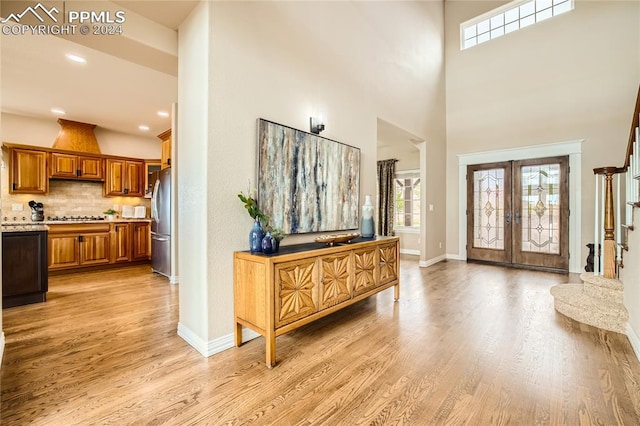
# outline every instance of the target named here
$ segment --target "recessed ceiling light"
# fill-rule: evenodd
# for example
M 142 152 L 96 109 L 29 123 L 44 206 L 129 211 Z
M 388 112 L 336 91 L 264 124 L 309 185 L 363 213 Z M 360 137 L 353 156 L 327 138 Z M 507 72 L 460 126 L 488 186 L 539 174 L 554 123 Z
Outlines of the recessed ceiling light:
M 66 113 L 63 109 L 59 108 L 51 108 L 51 112 L 57 115 L 65 115 Z
M 163 117 L 169 117 L 169 113 L 166 111 L 158 111 L 157 114 L 158 116 Z
M 143 131 L 147 131 L 149 130 L 149 126 L 145 125 L 140 125 L 138 128 Z
M 78 55 L 72 54 L 66 54 L 65 57 L 71 61 L 78 63 L 83 63 L 81 64 L 87 63 L 87 60 L 84 58 Z

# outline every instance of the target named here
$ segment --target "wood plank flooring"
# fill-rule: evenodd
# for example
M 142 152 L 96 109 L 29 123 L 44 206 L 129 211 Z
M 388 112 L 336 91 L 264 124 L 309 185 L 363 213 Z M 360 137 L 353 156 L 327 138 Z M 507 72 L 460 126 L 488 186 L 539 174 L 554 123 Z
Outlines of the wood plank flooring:
M 395 304 L 391 289 L 277 339 L 278 366 L 270 370 L 264 366 L 264 339 L 260 338 L 205 359 L 176 335 L 179 286 L 170 286 L 164 278 L 150 274 L 148 267 L 51 277 L 48 302 L 41 304 L 3 310 L 6 345 L 1 375 L 1 425 L 105 425 L 109 424 L 182 425 L 534 425 L 640 425 L 640 366 L 625 335 L 606 332 L 575 322 L 555 312 L 549 287 L 568 280 L 565 275 L 448 261 L 421 270 L 411 256 L 401 258 L 401 300 Z

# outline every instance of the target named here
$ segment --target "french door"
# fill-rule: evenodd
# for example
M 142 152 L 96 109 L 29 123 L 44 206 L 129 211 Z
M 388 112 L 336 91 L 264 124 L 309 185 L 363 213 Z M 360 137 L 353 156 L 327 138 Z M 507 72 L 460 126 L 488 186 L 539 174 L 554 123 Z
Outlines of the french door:
M 567 270 L 569 262 L 568 243 L 569 194 L 568 187 L 568 157 L 552 157 L 546 158 L 475 165 L 467 166 L 467 259 L 499 263 Z

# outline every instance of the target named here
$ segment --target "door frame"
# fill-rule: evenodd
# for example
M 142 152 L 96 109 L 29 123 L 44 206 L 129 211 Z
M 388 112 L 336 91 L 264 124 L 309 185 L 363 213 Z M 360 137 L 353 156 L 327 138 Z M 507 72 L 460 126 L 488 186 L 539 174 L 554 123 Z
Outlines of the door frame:
M 459 214 L 458 221 L 459 242 L 457 255 L 446 257 L 461 260 L 466 260 L 467 228 L 466 216 L 467 204 L 467 189 L 466 174 L 468 165 L 515 160 L 521 160 L 559 156 L 569 156 L 569 189 L 571 196 L 569 202 L 569 209 L 571 213 L 569 217 L 569 233 L 571 237 L 569 243 L 569 273 L 578 273 L 582 272 L 582 256 L 581 207 L 582 203 L 581 192 L 582 143 L 584 139 L 571 141 L 546 144 L 458 155 L 458 210 Z

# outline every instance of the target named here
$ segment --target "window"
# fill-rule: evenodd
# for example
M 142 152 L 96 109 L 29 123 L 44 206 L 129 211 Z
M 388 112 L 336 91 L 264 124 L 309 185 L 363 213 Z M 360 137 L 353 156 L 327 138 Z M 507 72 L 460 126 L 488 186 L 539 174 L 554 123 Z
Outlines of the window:
M 396 173 L 394 181 L 394 197 L 395 201 L 394 220 L 394 226 L 397 228 L 420 228 L 420 182 L 419 171 L 400 171 Z
M 466 49 L 517 30 L 534 24 L 574 9 L 574 0 L 517 0 L 466 22 L 461 24 L 461 50 Z

